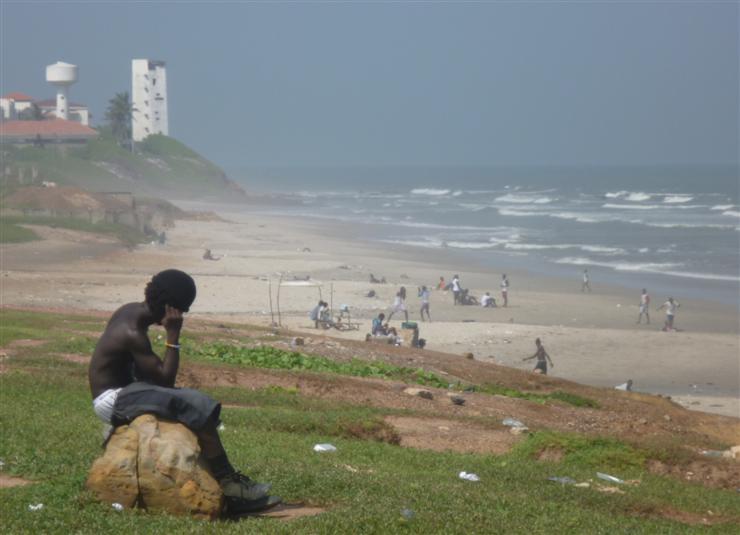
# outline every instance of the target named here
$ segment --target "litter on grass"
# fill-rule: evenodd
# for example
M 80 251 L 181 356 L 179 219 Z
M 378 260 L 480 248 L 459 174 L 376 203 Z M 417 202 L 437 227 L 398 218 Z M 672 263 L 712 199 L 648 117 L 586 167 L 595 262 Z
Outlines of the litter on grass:
M 337 448 L 333 445 L 329 443 L 321 443 L 323 444 L 318 444 L 314 445 L 313 450 L 313 451 L 318 452 L 333 452 L 337 451 Z
M 526 427 L 524 423 L 520 421 L 513 418 L 505 418 L 502 423 L 506 426 L 511 427 Z
M 459 474 L 459 478 L 464 480 L 476 482 L 480 480 L 479 476 L 474 473 L 468 473 L 465 471 L 461 471 Z
M 596 474 L 598 478 L 613 483 L 622 484 L 626 483 L 623 480 L 611 475 L 599 472 L 596 473 Z
M 415 512 L 412 510 L 407 508 L 403 508 L 402 510 L 401 508 L 400 514 L 403 520 L 408 521 L 412 520 L 415 516 Z
M 116 502 L 111 504 L 113 509 L 120 512 L 124 510 L 124 506 L 121 504 Z
M 547 479 L 554 482 L 561 483 L 562 485 L 573 484 L 577 484 L 576 480 L 566 476 L 564 477 L 555 476 L 551 476 Z
M 222 423 L 218 426 L 217 430 L 220 432 L 222 432 L 226 429 L 224 424 Z
M 39 503 L 37 504 L 29 504 L 28 506 L 28 510 L 31 511 L 37 511 L 43 509 L 44 505 L 43 503 Z

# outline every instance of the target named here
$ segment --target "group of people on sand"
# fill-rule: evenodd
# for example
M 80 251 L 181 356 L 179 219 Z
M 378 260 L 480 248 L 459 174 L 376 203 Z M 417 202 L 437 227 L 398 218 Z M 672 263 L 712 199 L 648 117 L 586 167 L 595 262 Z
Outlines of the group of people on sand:
M 459 275 L 455 274 L 450 283 L 445 283 L 444 277 L 440 277 L 437 287 L 438 290 L 451 291 L 453 295 L 453 305 L 479 305 L 485 308 L 495 308 L 498 306 L 495 298 L 488 291 L 479 299 L 470 294 L 469 289 L 463 287 L 461 283 Z M 503 308 L 508 306 L 508 294 L 510 283 L 507 275 L 503 273 L 500 288 Z

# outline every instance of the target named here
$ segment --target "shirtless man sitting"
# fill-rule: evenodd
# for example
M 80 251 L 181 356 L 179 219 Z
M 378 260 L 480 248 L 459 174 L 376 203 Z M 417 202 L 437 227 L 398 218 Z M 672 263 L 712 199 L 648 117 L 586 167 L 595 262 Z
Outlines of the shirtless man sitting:
M 196 295 L 194 279 L 182 271 L 169 269 L 154 276 L 145 288 L 145 301 L 126 304 L 114 312 L 96 346 L 89 367 L 89 380 L 95 413 L 105 423 L 117 426 L 129 423 L 142 414 L 153 414 L 158 417 L 182 423 L 196 434 L 204 458 L 214 478 L 219 482 L 225 497 L 224 515 L 233 516 L 260 511 L 279 504 L 281 498 L 267 495 L 271 485 L 256 482 L 232 468 L 217 431 L 221 404 L 201 392 L 191 389 L 174 387 L 180 359 L 179 337 L 183 322 L 183 313 L 187 312 Z M 161 324 L 166 330 L 166 352 L 163 360 L 154 353 L 148 335 L 149 326 Z

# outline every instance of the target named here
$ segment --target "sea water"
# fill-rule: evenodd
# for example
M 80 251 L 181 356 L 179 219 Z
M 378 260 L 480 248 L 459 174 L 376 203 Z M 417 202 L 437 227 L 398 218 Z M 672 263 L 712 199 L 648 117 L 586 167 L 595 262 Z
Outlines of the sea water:
M 401 187 L 385 185 L 377 190 L 366 187 L 361 191 L 350 186 L 326 191 L 310 190 L 286 192 L 281 195 L 291 202 L 278 209 L 269 208 L 272 213 L 339 221 L 364 227 L 367 240 L 418 248 L 457 250 L 463 259 L 472 259 L 498 273 L 510 269 L 525 269 L 535 273 L 572 279 L 579 289 L 582 270 L 588 268 L 593 286 L 603 282 L 639 290 L 647 286 L 657 300 L 671 294 L 678 298 L 701 298 L 737 305 L 740 286 L 740 210 L 736 180 L 687 182 L 681 187 L 670 183 L 633 189 L 614 187 L 615 181 L 548 187 L 501 183 L 492 188 L 450 179 L 448 187 Z

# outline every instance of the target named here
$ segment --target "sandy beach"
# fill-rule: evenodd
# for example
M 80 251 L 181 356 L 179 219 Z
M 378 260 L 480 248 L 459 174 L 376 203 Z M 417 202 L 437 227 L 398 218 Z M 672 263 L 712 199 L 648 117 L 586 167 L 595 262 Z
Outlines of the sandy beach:
M 407 287 L 409 320 L 419 321 L 418 285 L 434 286 L 442 275 L 449 281 L 455 273 L 476 298 L 488 291 L 500 301 L 498 285 L 502 273 L 471 265 L 457 265 L 452 253 L 366 243 L 352 235 L 353 230 L 292 218 L 267 217 L 245 209 L 224 208 L 219 211 L 226 221 L 179 221 L 168 233 L 167 245 L 142 245 L 130 251 L 107 238 L 68 230 L 34 227 L 44 240 L 29 243 L 1 245 L 0 305 L 9 306 L 110 311 L 127 302 L 142 299 L 144 285 L 155 271 L 175 266 L 192 274 L 198 285 L 198 296 L 191 316 L 267 325 L 278 320 L 278 280 L 305 279 L 321 283 L 321 298 L 331 302 L 335 313 L 347 304 L 360 330 L 326 332 L 332 336 L 363 340 L 373 317 L 382 311 L 388 313 L 398 287 Z M 509 308 L 484 309 L 478 306 L 453 306 L 452 293 L 434 290 L 431 297 L 431 323 L 421 323 L 420 332 L 430 349 L 462 355 L 472 352 L 476 359 L 528 370 L 533 365 L 520 359 L 534 353 L 534 339 L 540 337 L 555 364 L 549 374 L 591 385 L 611 388 L 632 378 L 636 391 L 667 395 L 688 408 L 740 417 L 740 349 L 737 308 L 710 302 L 682 300 L 675 322 L 681 332 L 660 332 L 665 315 L 654 310 L 665 297 L 653 295 L 650 325 L 636 325 L 640 289 L 631 292 L 594 283 L 593 293 L 581 294 L 577 275 L 573 281 L 531 275 L 525 272 L 510 272 Z M 279 308 L 281 325 L 297 330 L 316 332 L 307 314 L 320 298 L 318 287 L 281 286 Z M 369 284 L 369 274 L 387 278 L 387 284 Z M 220 261 L 202 259 L 204 248 L 210 248 Z M 392 323 L 398 327 L 403 317 L 395 314 Z M 272 314 L 268 289 L 272 288 Z M 365 297 L 373 289 L 377 297 Z

